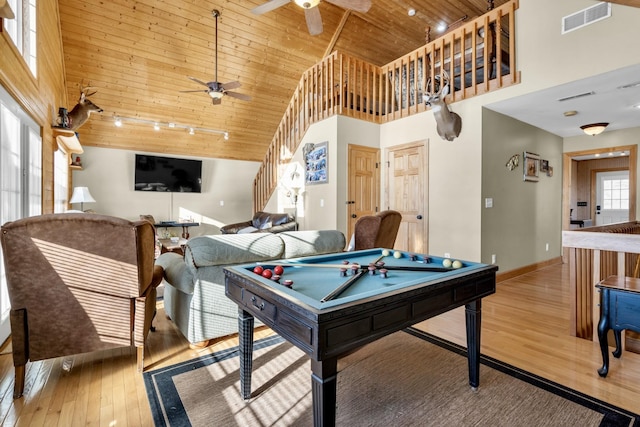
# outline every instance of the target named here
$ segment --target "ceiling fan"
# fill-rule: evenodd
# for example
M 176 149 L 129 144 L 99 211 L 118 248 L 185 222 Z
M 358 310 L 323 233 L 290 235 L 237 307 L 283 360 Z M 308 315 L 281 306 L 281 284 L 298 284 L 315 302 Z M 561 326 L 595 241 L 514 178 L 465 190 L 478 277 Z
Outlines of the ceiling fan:
M 251 97 L 247 95 L 235 92 L 231 92 L 230 90 L 238 88 L 241 86 L 240 82 L 236 81 L 225 83 L 220 83 L 218 80 L 218 18 L 220 14 L 219 10 L 213 9 L 212 14 L 216 20 L 216 25 L 215 40 L 216 44 L 215 57 L 215 81 L 205 82 L 190 76 L 188 76 L 189 79 L 197 83 L 207 87 L 207 89 L 179 91 L 182 93 L 197 92 L 203 92 L 208 94 L 212 99 L 213 105 L 221 104 L 221 99 L 226 95 L 241 100 L 250 101 Z
M 258 15 L 274 10 L 293 1 L 305 10 L 305 18 L 310 35 L 320 35 L 323 31 L 323 25 L 322 20 L 318 6 L 321 0 L 271 0 L 251 10 L 251 12 Z M 371 0 L 325 0 L 328 2 L 345 9 L 353 10 L 359 12 L 365 13 L 371 8 Z

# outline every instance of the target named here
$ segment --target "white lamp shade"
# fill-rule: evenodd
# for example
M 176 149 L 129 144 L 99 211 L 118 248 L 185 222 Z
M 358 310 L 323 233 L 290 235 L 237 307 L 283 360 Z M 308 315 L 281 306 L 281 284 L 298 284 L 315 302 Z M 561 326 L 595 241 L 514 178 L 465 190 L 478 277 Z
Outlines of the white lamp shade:
M 91 195 L 89 191 L 88 187 L 75 187 L 71 198 L 68 203 L 78 203 L 93 202 L 97 202 Z

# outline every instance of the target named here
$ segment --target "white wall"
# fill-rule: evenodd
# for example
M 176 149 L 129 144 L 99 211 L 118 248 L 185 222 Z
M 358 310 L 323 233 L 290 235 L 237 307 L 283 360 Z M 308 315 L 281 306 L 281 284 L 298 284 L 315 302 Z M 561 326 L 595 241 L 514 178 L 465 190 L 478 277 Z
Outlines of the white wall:
M 200 222 L 202 226 L 189 229 L 191 236 L 219 233 L 219 227 L 225 224 L 250 219 L 252 214 L 252 184 L 260 163 L 244 161 L 213 159 L 203 159 L 202 176 L 202 193 L 158 193 L 134 191 L 134 165 L 136 152 L 127 150 L 84 147 L 84 152 L 81 156 L 84 170 L 73 172 L 73 186 L 88 186 L 96 202 L 84 205 L 84 209 L 93 209 L 98 213 L 130 219 L 138 219 L 140 214 L 151 214 L 158 221 L 192 217 L 195 222 Z M 169 229 L 176 235 L 180 233 L 182 229 Z M 139 153 L 156 155 L 164 156 L 160 153 Z M 73 205 L 72 209 L 79 209 L 79 205 Z
M 309 184 L 305 186 L 299 199 L 297 217 L 300 229 L 337 229 L 346 234 L 347 226 L 347 199 L 348 145 L 359 145 L 373 147 L 379 147 L 380 136 L 379 125 L 351 118 L 340 116 L 334 116 L 310 126 L 291 161 L 296 162 L 304 169 L 303 150 L 306 144 L 328 143 L 328 182 L 324 184 Z M 279 189 L 269 201 L 265 207 L 265 211 L 274 212 L 292 212 L 293 206 L 286 194 L 286 189 Z

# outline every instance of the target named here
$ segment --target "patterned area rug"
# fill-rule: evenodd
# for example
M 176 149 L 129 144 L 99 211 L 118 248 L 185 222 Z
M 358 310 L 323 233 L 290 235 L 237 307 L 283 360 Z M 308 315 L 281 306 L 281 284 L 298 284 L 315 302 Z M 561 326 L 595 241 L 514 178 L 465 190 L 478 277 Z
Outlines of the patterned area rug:
M 481 361 L 480 386 L 474 393 L 468 385 L 467 362 L 464 349 L 415 329 L 410 328 L 374 342 L 339 360 L 336 425 L 351 426 L 627 426 L 640 426 L 640 416 L 625 411 L 483 356 Z M 251 400 L 245 401 L 240 398 L 237 347 L 143 374 L 156 426 L 311 426 L 313 422 L 309 358 L 278 335 L 255 342 Z

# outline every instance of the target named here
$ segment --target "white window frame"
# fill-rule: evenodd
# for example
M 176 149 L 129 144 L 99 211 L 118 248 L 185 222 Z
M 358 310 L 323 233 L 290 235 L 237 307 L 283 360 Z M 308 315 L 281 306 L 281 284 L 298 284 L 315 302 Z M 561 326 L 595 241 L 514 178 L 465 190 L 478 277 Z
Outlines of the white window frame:
M 33 215 L 39 215 L 42 211 L 42 146 L 41 129 L 27 114 L 13 98 L 0 85 L 0 224 Z M 2 249 L 0 247 L 0 343 L 4 342 L 10 333 L 10 329 L 8 317 L 10 308 L 7 290 Z
M 15 19 L 7 20 L 3 20 L 4 28 L 8 36 L 24 59 L 34 77 L 37 77 L 37 0 L 8 0 L 11 8 L 14 11 Z
M 68 156 L 62 149 L 59 148 L 54 154 L 54 213 L 62 213 L 68 210 L 69 165 Z

